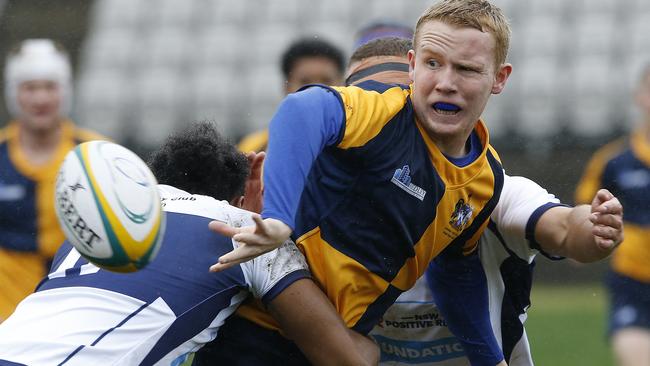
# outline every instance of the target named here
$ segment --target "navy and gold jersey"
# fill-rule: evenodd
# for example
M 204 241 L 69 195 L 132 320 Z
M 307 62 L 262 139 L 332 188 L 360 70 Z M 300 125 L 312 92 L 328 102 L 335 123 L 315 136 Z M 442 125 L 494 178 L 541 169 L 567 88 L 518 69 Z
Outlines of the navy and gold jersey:
M 278 196 L 277 186 L 282 178 L 291 182 L 289 171 L 301 163 L 286 164 L 292 157 L 282 155 L 304 156 L 310 154 L 297 151 L 296 146 L 283 140 L 274 145 L 274 124 L 281 126 L 285 134 L 292 133 L 307 144 L 313 131 L 293 125 L 282 119 L 285 113 L 296 119 L 297 110 L 282 105 L 271 124 L 271 138 L 265 170 L 266 195 L 263 216 L 277 218 L 294 227 L 294 239 L 306 256 L 314 278 L 330 299 L 348 326 L 362 333 L 367 333 L 402 292 L 412 287 L 433 258 L 445 251 L 446 255 L 463 255 L 474 251 L 479 238 L 498 199 L 503 181 L 503 171 L 495 152 L 490 146 L 486 126 L 480 121 L 474 132 L 480 141 L 478 158 L 466 166 L 459 167 L 451 163 L 438 149 L 415 119 L 408 88 L 367 81 L 363 87 L 310 88 L 302 92 L 328 99 L 334 113 L 315 111 L 311 102 L 306 102 L 305 117 L 298 122 L 304 126 L 312 115 L 325 121 L 318 131 L 325 131 L 324 146 L 314 157 L 305 176 L 296 210 L 295 221 L 282 215 L 283 209 L 290 212 L 292 203 L 284 203 Z M 257 310 L 246 306 L 239 314 L 264 326 L 272 327 Z M 342 128 L 332 128 L 330 122 L 339 112 Z M 300 92 L 288 98 L 300 99 Z M 294 190 L 301 185 L 291 184 Z
M 612 192 L 620 201 L 624 207 L 625 239 L 613 254 L 611 263 L 613 271 L 641 282 L 650 283 L 650 223 L 650 144 L 647 140 L 648 130 L 642 129 L 631 134 L 630 138 L 622 138 L 607 145 L 595 153 L 586 170 L 576 190 L 576 203 L 590 203 L 599 188 L 605 188 Z
M 0 320 L 8 316 L 20 300 L 33 291 L 37 284 L 46 272 L 48 264 L 64 238 L 55 215 L 54 204 L 54 185 L 57 171 L 67 152 L 80 142 L 96 139 L 104 139 L 100 135 L 75 127 L 71 121 L 63 122 L 61 141 L 48 162 L 42 165 L 32 165 L 19 146 L 19 127 L 17 122 L 12 122 L 0 132 Z

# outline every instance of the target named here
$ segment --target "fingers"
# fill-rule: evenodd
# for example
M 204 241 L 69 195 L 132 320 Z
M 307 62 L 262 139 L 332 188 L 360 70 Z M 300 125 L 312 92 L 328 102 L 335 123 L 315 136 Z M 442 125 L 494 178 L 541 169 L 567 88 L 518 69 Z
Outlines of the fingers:
M 240 232 L 241 232 L 241 228 L 236 228 L 229 225 L 220 221 L 213 220 L 208 224 L 208 228 L 215 233 L 223 235 L 231 238 Z
M 596 244 L 602 249 L 610 250 L 613 249 L 623 241 L 624 235 L 623 226 L 622 224 L 618 227 L 609 226 L 603 225 L 595 225 L 592 229 L 592 234 L 594 235 Z
M 605 189 L 600 189 L 596 194 L 592 202 L 591 213 L 589 219 L 593 225 L 592 232 L 598 247 L 605 250 L 611 250 L 623 241 L 623 208 L 620 202 L 612 193 Z
M 598 190 L 592 202 L 592 207 L 597 206 L 605 202 L 615 197 L 607 190 L 605 189 L 599 189 L 601 190 Z
M 212 272 L 220 272 L 237 265 L 239 263 L 230 262 L 232 263 L 224 263 L 224 264 L 217 262 L 219 263 L 213 264 L 215 265 L 210 266 L 209 271 Z
M 234 228 L 221 222 L 215 221 L 210 222 L 209 226 L 211 230 L 230 237 L 236 242 L 237 246 L 234 250 L 220 257 L 217 263 L 209 268 L 212 271 L 220 271 L 228 268 L 234 265 L 247 261 L 275 249 L 288 239 L 291 232 L 290 227 L 278 220 L 270 219 L 268 223 L 263 220 L 259 214 L 254 214 L 251 216 L 256 226 L 248 226 L 240 228 Z
M 605 239 L 596 237 L 596 243 L 599 248 L 605 250 L 610 250 L 614 248 L 617 244 L 614 240 L 609 239 Z
M 267 233 L 267 229 L 263 219 L 262 219 L 261 215 L 254 213 L 252 216 L 252 218 L 255 223 L 256 228 L 255 233 L 262 235 L 266 234 Z
M 230 252 L 225 254 L 218 259 L 218 262 L 210 267 L 210 272 L 217 272 L 222 271 L 231 267 L 251 260 L 273 249 L 265 248 L 243 244 Z
M 589 220 L 595 225 L 599 225 L 611 227 L 620 230 L 623 226 L 623 220 L 622 215 L 618 214 L 606 214 L 594 213 L 590 215 Z
M 621 234 L 621 230 L 606 226 L 599 225 L 592 227 L 592 233 L 596 236 L 603 239 L 610 240 L 617 240 L 620 238 Z
M 623 212 L 623 208 L 618 199 L 614 196 L 606 189 L 600 189 L 597 193 L 592 202 L 592 212 L 607 213 L 615 213 L 615 214 Z

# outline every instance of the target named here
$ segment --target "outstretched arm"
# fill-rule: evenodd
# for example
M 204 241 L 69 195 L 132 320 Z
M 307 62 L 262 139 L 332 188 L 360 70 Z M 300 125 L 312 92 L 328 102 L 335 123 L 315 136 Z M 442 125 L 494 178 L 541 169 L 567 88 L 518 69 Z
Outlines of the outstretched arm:
M 322 150 L 327 146 L 336 144 L 340 138 L 344 127 L 345 116 L 338 96 L 331 90 L 318 87 L 313 87 L 290 95 L 284 100 L 271 122 L 268 154 L 264 169 L 264 178 L 265 192 L 264 197 L 263 220 L 259 217 L 255 218 L 256 227 L 234 228 L 215 222 L 210 223 L 210 229 L 218 233 L 229 236 L 242 244 L 235 250 L 219 258 L 219 262 L 211 268 L 216 271 L 222 270 L 253 258 L 276 248 L 288 239 L 293 229 L 297 207 L 305 185 L 305 181 L 313 163 Z
M 274 318 L 278 321 L 286 336 L 294 341 L 313 365 L 376 365 L 379 360 L 379 350 L 376 344 L 368 338 L 347 328 L 329 300 L 311 279 L 301 279 L 292 284 L 279 294 L 269 303 L 268 308 Z
M 623 239 L 623 208 L 618 199 L 605 189 L 601 189 L 597 192 L 590 205 L 582 205 L 571 208 L 567 207 L 554 207 L 545 212 L 540 218 L 534 230 L 534 238 L 542 250 L 550 254 L 567 257 L 585 263 L 597 261 L 608 256 Z

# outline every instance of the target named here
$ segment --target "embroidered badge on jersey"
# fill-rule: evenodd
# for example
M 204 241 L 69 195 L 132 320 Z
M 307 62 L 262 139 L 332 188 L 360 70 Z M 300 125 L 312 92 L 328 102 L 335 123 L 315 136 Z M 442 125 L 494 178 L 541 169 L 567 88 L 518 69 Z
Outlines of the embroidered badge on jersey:
M 463 198 L 460 198 L 455 205 L 455 207 L 450 219 L 449 224 L 457 230 L 463 230 L 469 222 L 473 216 L 474 208 L 467 201 L 467 204 Z
M 426 194 L 425 190 L 411 182 L 410 169 L 408 165 L 404 165 L 401 169 L 397 168 L 391 180 L 392 184 L 393 183 L 411 195 L 417 198 L 421 201 L 423 201 Z

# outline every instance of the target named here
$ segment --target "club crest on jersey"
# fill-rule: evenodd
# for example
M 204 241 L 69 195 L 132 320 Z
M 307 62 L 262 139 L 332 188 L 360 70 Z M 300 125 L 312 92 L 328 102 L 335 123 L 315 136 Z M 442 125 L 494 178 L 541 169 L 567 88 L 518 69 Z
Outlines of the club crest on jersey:
M 420 187 L 412 183 L 411 184 L 410 169 L 408 165 L 404 165 L 400 170 L 400 168 L 396 169 L 392 178 L 391 182 L 411 195 L 417 198 L 422 202 L 426 194 L 426 191 Z
M 467 204 L 463 198 L 459 199 L 455 205 L 455 207 L 450 219 L 449 224 L 457 230 L 462 230 L 468 224 L 471 219 L 473 215 L 473 208 L 468 202 Z

